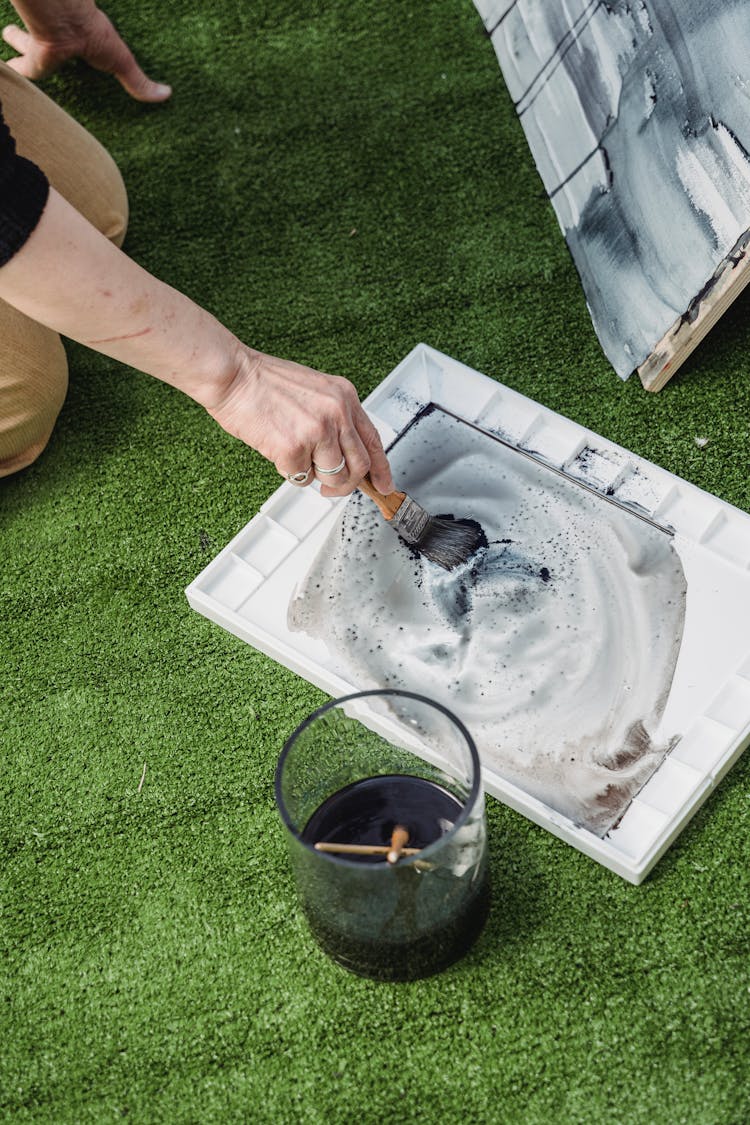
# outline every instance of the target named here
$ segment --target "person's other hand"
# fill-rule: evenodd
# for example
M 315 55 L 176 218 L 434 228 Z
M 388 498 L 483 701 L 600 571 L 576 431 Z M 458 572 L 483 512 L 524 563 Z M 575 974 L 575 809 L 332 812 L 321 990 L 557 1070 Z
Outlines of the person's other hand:
M 171 96 L 171 87 L 151 80 L 144 72 L 108 17 L 92 3 L 43 4 L 21 0 L 16 5 L 29 30 L 10 24 L 3 29 L 2 37 L 19 55 L 6 62 L 10 67 L 31 80 L 43 79 L 56 71 L 67 61 L 79 57 L 94 68 L 113 75 L 134 99 L 146 102 L 162 102 Z
M 219 391 L 212 402 L 203 402 L 210 415 L 228 432 L 244 441 L 273 462 L 281 475 L 286 477 L 312 470 L 304 484 L 312 483 L 317 474 L 323 496 L 348 495 L 368 472 L 377 490 L 388 494 L 395 488 L 380 437 L 361 405 L 355 387 L 346 379 L 325 374 L 299 364 L 243 348 L 237 370 L 230 384 Z M 342 470 L 334 474 L 320 474 L 319 469 L 335 469 L 343 461 Z

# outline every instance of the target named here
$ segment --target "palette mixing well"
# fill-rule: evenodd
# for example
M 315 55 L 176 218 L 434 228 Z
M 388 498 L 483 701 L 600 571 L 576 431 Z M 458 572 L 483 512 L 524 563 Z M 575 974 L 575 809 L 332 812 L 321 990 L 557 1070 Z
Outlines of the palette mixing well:
M 387 446 L 399 437 L 425 407 L 433 404 L 491 436 L 522 457 L 530 458 L 639 520 L 644 519 L 671 534 L 687 580 L 686 612 L 680 651 L 662 721 L 663 729 L 680 732 L 670 752 L 630 803 L 618 823 L 602 838 L 580 827 L 503 777 L 486 761 L 483 770 L 486 791 L 633 883 L 639 884 L 750 741 L 750 644 L 739 607 L 750 606 L 750 519 L 749 515 L 426 345 L 419 344 L 363 403 Z M 322 498 L 315 485 L 301 490 L 285 482 L 185 591 L 192 607 L 335 697 L 370 686 L 342 676 L 325 642 L 289 628 L 286 615 L 296 590 L 310 570 L 347 500 Z

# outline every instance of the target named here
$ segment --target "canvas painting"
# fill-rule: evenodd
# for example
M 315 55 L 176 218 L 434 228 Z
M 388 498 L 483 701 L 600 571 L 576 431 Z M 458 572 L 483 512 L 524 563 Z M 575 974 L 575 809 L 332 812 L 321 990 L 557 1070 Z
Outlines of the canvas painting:
M 682 640 L 687 582 L 670 534 L 432 404 L 421 411 L 388 452 L 396 478 L 433 513 L 473 518 L 481 524 L 490 543 L 466 563 L 448 572 L 401 542 L 370 500 L 357 492 L 350 498 L 290 604 L 288 625 L 324 642 L 338 673 L 361 687 L 402 687 L 438 700 L 461 717 L 475 737 L 483 764 L 574 823 L 602 836 L 616 824 L 632 799 L 663 760 L 679 732 L 660 728 Z
M 494 48 L 540 174 L 579 273 L 595 329 L 607 357 L 623 379 L 637 369 L 646 388 L 659 390 L 750 279 L 747 263 L 750 222 L 750 6 L 743 0 L 524 0 L 474 0 Z

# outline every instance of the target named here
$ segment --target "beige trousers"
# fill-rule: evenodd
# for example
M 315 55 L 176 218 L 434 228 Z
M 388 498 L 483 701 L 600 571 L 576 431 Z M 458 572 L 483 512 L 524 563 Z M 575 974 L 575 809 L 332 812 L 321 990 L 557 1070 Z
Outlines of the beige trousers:
M 0 98 L 3 114 L 15 140 L 18 152 L 36 163 L 46 173 L 51 185 L 97 228 L 118 246 L 122 244 L 127 226 L 128 208 L 126 191 L 117 166 L 101 144 L 33 84 L 0 61 Z M 67 359 L 59 335 L 0 300 L 0 477 L 27 467 L 44 450 L 65 397 L 68 383 Z

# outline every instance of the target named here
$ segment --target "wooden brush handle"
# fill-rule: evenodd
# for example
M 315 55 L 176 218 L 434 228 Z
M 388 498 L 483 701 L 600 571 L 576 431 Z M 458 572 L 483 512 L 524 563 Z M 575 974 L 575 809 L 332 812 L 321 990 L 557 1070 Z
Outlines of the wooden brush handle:
M 386 495 L 375 489 L 367 474 L 358 485 L 359 489 L 375 502 L 386 520 L 391 520 L 406 499 L 406 493 L 398 491 L 394 491 Z

